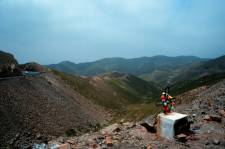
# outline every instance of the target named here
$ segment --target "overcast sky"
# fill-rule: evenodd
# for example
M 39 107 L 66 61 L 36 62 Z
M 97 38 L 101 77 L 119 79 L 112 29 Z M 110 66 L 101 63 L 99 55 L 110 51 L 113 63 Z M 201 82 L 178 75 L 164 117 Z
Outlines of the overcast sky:
M 0 49 L 13 53 L 20 63 L 31 61 L 35 61 L 44 64 L 56 63 L 61 61 L 68 60 L 78 63 L 81 62 L 91 61 L 107 57 L 123 57 L 128 58 L 145 56 L 164 55 L 172 56 L 183 55 L 193 55 L 203 57 L 216 57 L 225 54 L 225 0 L 0 0 Z

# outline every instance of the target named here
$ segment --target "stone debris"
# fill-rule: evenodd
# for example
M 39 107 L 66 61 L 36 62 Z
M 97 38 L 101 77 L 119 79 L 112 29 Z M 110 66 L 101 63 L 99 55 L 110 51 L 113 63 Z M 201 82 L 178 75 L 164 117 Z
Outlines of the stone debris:
M 170 149 L 179 148 L 185 149 L 194 148 L 216 148 L 220 149 L 224 148 L 225 144 L 224 137 L 225 139 L 224 126 L 224 117 L 223 119 L 224 110 L 218 110 L 220 109 L 224 109 L 225 105 L 225 97 L 217 98 L 213 98 L 217 94 L 221 95 L 221 91 L 217 91 L 219 87 L 216 86 L 212 93 L 211 90 L 213 89 L 208 90 L 202 94 L 198 95 L 197 99 L 189 104 L 180 105 L 180 111 L 178 107 L 176 112 L 184 113 L 191 116 L 192 123 L 189 130 L 186 132 L 178 133 L 174 139 L 170 140 L 159 137 L 154 131 L 155 124 L 156 120 L 154 116 L 140 122 L 125 122 L 125 120 L 119 122 L 111 125 L 97 132 L 93 132 L 84 134 L 83 135 L 65 139 L 65 142 L 71 145 L 71 149 L 133 149 L 143 149 L 166 148 Z M 208 105 L 208 96 L 210 96 L 210 108 Z M 223 85 L 225 86 L 225 80 Z
M 204 120 L 211 121 L 215 121 L 220 123 L 221 121 L 222 123 L 222 117 L 217 115 L 206 115 L 204 118 Z
M 219 113 L 221 116 L 225 117 L 225 111 L 224 110 L 220 110 Z
M 212 121 L 221 122 L 222 122 L 222 117 L 217 115 L 212 115 L 210 116 L 212 120 Z
M 59 149 L 71 149 L 71 148 L 70 144 L 66 143 L 61 145 L 60 144 Z
M 105 141 L 107 146 L 110 147 L 112 147 L 113 146 L 112 137 L 108 135 L 108 136 L 105 137 Z
M 183 134 L 180 134 L 175 137 L 180 141 L 184 142 L 187 141 L 187 135 Z
M 213 139 L 213 144 L 215 145 L 219 145 L 220 143 L 221 142 L 217 139 Z
M 111 134 L 117 130 L 119 129 L 119 124 L 115 123 L 116 124 L 113 124 L 107 127 L 102 130 L 102 134 Z
M 156 126 L 146 123 L 141 123 L 140 125 L 144 127 L 144 129 L 145 127 L 147 131 L 152 133 L 156 133 Z

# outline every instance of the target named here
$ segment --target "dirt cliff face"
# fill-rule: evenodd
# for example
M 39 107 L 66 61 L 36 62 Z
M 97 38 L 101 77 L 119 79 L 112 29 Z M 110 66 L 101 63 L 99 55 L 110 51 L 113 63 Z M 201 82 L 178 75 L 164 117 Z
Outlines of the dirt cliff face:
M 11 79 L 0 80 L 0 135 L 1 133 L 0 142 L 2 148 L 6 145 L 17 146 L 23 145 L 23 147 L 32 143 L 35 141 L 45 141 L 55 136 L 64 135 L 67 131 L 79 128 L 81 131 L 88 129 L 88 126 L 103 123 L 106 117 L 106 112 L 102 108 L 95 105 L 65 84 L 57 77 L 49 72 L 42 74 L 28 77 L 22 76 Z

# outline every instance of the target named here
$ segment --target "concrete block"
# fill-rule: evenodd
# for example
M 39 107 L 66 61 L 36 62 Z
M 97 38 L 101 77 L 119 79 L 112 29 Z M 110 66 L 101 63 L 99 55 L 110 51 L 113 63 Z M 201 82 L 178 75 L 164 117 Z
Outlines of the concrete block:
M 186 129 L 189 129 L 188 126 L 189 125 L 187 117 L 188 117 L 187 115 L 174 112 L 166 114 L 163 113 L 159 114 L 158 117 L 157 131 L 158 135 L 164 138 L 171 139 L 173 139 L 175 135 L 177 135 L 181 133 Z

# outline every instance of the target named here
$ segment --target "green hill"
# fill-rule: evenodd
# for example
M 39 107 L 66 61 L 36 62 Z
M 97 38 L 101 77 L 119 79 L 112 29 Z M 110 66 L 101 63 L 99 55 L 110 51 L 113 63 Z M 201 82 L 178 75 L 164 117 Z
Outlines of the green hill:
M 189 56 L 168 57 L 166 56 L 154 56 L 152 57 L 145 57 L 129 59 L 119 58 L 107 58 L 103 59 L 93 62 L 83 63 L 77 64 L 70 62 L 66 61 L 56 64 L 49 65 L 48 67 L 64 72 L 71 74 L 77 74 L 87 76 L 94 76 L 96 75 L 115 71 L 123 73 L 127 73 L 131 74 L 136 75 L 148 74 L 153 72 L 156 70 L 171 71 L 178 68 L 188 65 L 194 62 L 204 61 L 206 59 L 197 58 L 199 57 Z
M 150 83 L 132 75 L 115 72 L 92 77 L 82 77 L 73 75 L 69 75 L 58 71 L 52 70 L 54 74 L 58 75 L 63 80 L 76 91 L 96 104 L 100 105 L 104 107 L 109 110 L 111 110 L 117 113 L 117 118 L 121 117 L 125 117 L 130 118 L 135 116 L 134 114 L 130 114 L 135 111 L 141 113 L 135 117 L 141 118 L 145 115 L 147 115 L 155 110 L 155 101 L 159 99 L 160 93 L 160 89 L 153 84 Z
M 222 56 L 215 59 L 209 60 L 209 61 L 193 63 L 192 65 L 185 67 L 182 68 L 174 72 L 173 75 L 170 80 L 171 84 L 182 81 L 189 80 L 193 80 L 198 79 L 202 77 L 211 75 L 221 73 L 225 73 L 225 56 Z
M 209 86 L 215 84 L 220 81 L 224 79 L 225 79 L 225 73 L 217 73 L 215 74 L 204 76 L 200 78 L 192 80 L 188 80 L 182 81 L 176 83 L 171 86 L 171 94 L 176 95 L 178 95 L 188 91 L 196 88 L 202 86 Z
M 92 77 L 86 77 L 86 78 L 78 76 L 72 75 L 68 75 L 61 72 L 55 71 L 53 70 L 54 73 L 59 76 L 68 84 L 75 90 L 78 92 L 82 95 L 88 98 L 94 102 L 107 108 L 114 109 L 119 109 L 128 104 L 148 102 L 152 102 L 157 99 L 160 95 L 159 88 L 155 87 L 156 86 L 152 84 L 139 78 L 132 75 L 124 74 L 115 72 Z

